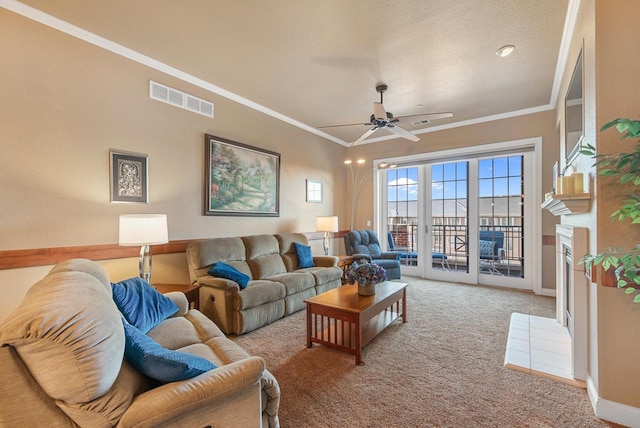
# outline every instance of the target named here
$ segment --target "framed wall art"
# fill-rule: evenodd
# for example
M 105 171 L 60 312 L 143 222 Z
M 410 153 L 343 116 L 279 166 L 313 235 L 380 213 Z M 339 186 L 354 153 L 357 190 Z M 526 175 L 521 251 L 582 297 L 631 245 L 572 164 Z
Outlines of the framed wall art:
M 306 201 L 313 203 L 321 203 L 323 200 L 323 187 L 321 182 L 313 180 L 307 179 L 306 182 Z
M 114 150 L 110 150 L 110 201 L 112 202 L 148 203 L 148 155 Z
M 211 135 L 205 134 L 205 215 L 254 216 L 279 216 L 279 188 L 280 154 Z

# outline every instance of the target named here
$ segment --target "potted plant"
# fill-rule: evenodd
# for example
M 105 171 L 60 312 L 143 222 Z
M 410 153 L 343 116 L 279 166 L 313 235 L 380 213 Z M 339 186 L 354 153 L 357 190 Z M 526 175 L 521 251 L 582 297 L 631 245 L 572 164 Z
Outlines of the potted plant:
M 368 262 L 366 259 L 362 259 L 359 263 L 357 261 L 352 264 L 346 274 L 346 279 L 349 284 L 358 283 L 358 293 L 362 295 L 375 295 L 375 285 L 382 282 L 387 279 L 386 270 L 377 264 Z
M 624 289 L 626 294 L 633 295 L 633 303 L 640 303 L 640 243 L 633 248 L 610 248 L 598 254 L 584 256 L 580 262 L 585 264 L 588 270 L 600 264 L 605 271 L 614 268 L 617 286 Z M 624 185 L 631 182 L 635 186 L 640 186 L 640 142 L 631 153 L 605 154 L 597 154 L 594 145 L 587 144 L 581 147 L 580 153 L 591 156 L 596 159 L 597 174 L 603 176 L 619 177 L 619 184 Z M 610 215 L 613 220 L 623 221 L 628 220 L 633 224 L 640 224 L 640 197 L 639 193 L 631 192 L 627 198 L 622 201 L 622 205 Z M 600 131 L 604 131 L 614 126 L 621 134 L 621 139 L 640 137 L 640 121 L 628 119 L 618 118 L 604 125 Z

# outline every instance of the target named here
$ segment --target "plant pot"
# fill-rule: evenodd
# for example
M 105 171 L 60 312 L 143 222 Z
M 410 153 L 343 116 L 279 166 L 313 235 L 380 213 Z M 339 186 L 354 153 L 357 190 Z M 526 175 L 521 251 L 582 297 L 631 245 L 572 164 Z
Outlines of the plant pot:
M 359 282 L 358 284 L 358 294 L 365 296 L 369 296 L 377 294 L 376 293 L 376 285 L 378 285 L 374 283 L 370 283 L 363 285 L 362 286 Z

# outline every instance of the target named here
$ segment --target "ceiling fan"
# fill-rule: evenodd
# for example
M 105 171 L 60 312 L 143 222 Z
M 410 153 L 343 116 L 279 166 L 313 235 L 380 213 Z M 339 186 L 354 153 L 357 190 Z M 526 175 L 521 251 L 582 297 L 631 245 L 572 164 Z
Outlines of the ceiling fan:
M 417 124 L 425 124 L 433 120 L 452 117 L 453 113 L 449 112 L 420 114 L 394 117 L 392 113 L 386 111 L 383 105 L 383 94 L 389 87 L 385 84 L 378 84 L 375 89 L 380 95 L 380 102 L 373 102 L 373 112 L 368 123 L 357 123 L 338 125 L 322 126 L 318 129 L 327 128 L 362 125 L 372 127 L 359 137 L 352 145 L 357 145 L 379 129 L 385 129 L 395 134 L 414 142 L 419 141 L 419 137 L 397 124 L 400 122 L 409 118 L 415 119 L 420 118 L 412 123 Z

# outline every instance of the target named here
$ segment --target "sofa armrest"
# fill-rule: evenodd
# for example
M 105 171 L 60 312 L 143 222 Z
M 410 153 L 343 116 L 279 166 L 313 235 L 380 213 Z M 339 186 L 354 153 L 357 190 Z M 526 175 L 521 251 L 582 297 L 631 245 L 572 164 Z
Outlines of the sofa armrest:
M 132 403 L 119 422 L 119 426 L 155 427 L 189 412 L 212 404 L 219 400 L 223 400 L 260 382 L 266 368 L 263 358 L 253 356 L 215 369 L 188 380 L 169 383 L 148 391 L 138 396 Z
M 355 253 L 350 256 L 353 257 L 353 258 L 355 262 L 360 262 L 360 260 L 365 259 L 369 262 L 371 262 L 372 258 L 369 254 L 357 253 Z
M 231 280 L 226 279 L 207 275 L 208 276 L 202 276 L 197 279 L 197 283 L 201 285 L 212 286 L 210 287 L 218 288 L 224 290 L 234 290 L 239 291 L 240 289 L 239 285 L 235 282 Z
M 164 295 L 172 300 L 180 309 L 171 317 L 180 316 L 185 316 L 189 309 L 189 303 L 184 293 L 178 291 L 174 292 L 163 293 Z
M 380 257 L 381 259 L 385 259 L 398 260 L 400 257 L 400 253 L 396 252 L 383 252 Z
M 336 267 L 339 260 L 339 258 L 335 256 L 327 255 L 325 256 L 314 256 L 313 259 L 315 266 L 322 267 Z

